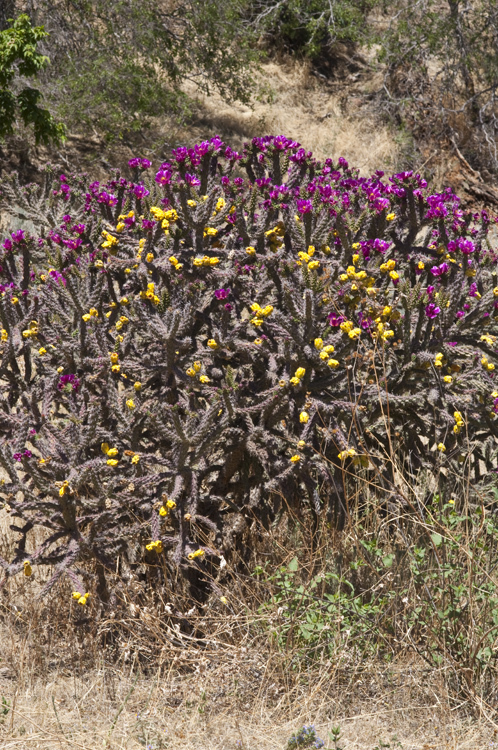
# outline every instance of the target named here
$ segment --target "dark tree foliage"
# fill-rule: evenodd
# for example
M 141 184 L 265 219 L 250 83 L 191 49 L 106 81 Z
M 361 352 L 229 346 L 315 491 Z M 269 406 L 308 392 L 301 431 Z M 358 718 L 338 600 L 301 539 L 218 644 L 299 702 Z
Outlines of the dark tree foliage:
M 498 290 L 496 249 L 489 243 L 490 217 L 463 213 L 451 190 L 431 195 L 423 178 L 410 172 L 361 178 L 343 159 L 318 162 L 295 142 L 274 136 L 254 140 L 240 155 L 215 138 L 189 149 L 180 148 L 150 177 L 150 161 L 131 160 L 132 180 L 117 174 L 106 184 L 88 183 L 84 176 L 47 174 L 47 188 L 19 187 L 13 179 L 2 186 L 2 207 L 14 206 L 38 228 L 34 235 L 19 229 L 3 242 L 1 256 L 0 463 L 7 476 L 0 493 L 19 525 L 20 542 L 12 561 L 0 560 L 6 577 L 31 564 L 55 563 L 56 575 L 88 571 L 91 560 L 105 567 L 146 554 L 161 555 L 174 574 L 219 563 L 223 532 L 234 513 L 250 513 L 266 524 L 286 505 L 318 514 L 324 509 L 339 524 L 348 516 L 349 483 L 376 488 L 379 503 L 410 503 L 409 489 L 400 480 L 400 460 L 413 482 L 424 472 L 439 481 L 442 496 L 451 491 L 466 466 L 477 484 L 496 464 L 498 392 L 495 383 Z M 25 537 L 33 525 L 46 528 L 46 541 L 32 555 L 25 552 Z

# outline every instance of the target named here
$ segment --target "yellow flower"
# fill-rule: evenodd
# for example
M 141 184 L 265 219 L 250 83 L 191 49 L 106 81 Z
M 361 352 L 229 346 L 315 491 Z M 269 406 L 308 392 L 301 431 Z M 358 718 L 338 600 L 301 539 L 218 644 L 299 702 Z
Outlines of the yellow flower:
M 226 605 L 228 602 L 227 598 L 225 596 L 221 596 L 220 598 L 220 602 Z
M 292 463 L 296 463 L 300 461 L 302 457 L 296 454 L 290 458 L 290 460 Z
M 195 361 L 193 364 L 193 370 L 194 368 L 195 372 L 199 372 L 201 370 L 202 366 L 201 362 L 199 361 Z
M 191 199 L 187 201 L 187 205 L 192 208 L 196 207 L 197 203 L 193 200 Z
M 316 338 L 314 341 L 315 348 L 320 351 L 323 347 L 323 340 L 320 338 Z
M 448 375 L 443 377 L 443 381 L 449 384 L 452 383 L 453 378 L 450 376 Z
M 295 377 L 299 378 L 299 379 L 304 377 L 306 371 L 305 368 L 301 367 L 299 367 L 295 372 Z
M 331 251 L 330 247 L 327 245 L 322 245 L 321 250 L 327 255 L 329 255 Z
M 320 262 L 316 260 L 314 261 L 309 262 L 308 267 L 311 270 L 313 270 L 319 267 L 320 266 Z
M 246 254 L 250 256 L 252 256 L 256 255 L 256 250 L 254 247 L 250 246 L 246 248 Z
M 108 454 L 108 453 L 110 449 L 109 444 L 106 442 L 105 442 L 101 444 L 101 449 L 104 454 Z
M 332 367 L 330 368 L 335 369 L 339 366 L 340 362 L 334 359 L 329 359 L 327 362 L 327 366 Z
M 23 564 L 24 568 L 24 575 L 29 578 L 32 574 L 32 568 L 30 562 L 26 559 Z
M 166 502 L 166 506 L 170 509 L 172 509 L 176 508 L 176 502 L 172 500 L 168 499 Z
M 258 327 L 262 325 L 263 324 L 263 320 L 258 318 L 254 318 L 250 320 L 250 323 L 256 327 Z
M 146 260 L 148 263 L 152 263 L 154 259 L 154 257 L 153 253 L 148 253 L 146 256 Z
M 297 377 L 293 377 L 288 381 L 293 385 L 297 385 L 300 383 L 300 379 Z
M 73 591 L 72 594 L 72 598 L 76 600 L 78 600 L 81 598 L 82 594 L 78 591 Z
M 309 246 L 307 250 L 308 255 L 311 257 L 315 254 L 315 247 L 313 246 Z
M 284 387 L 287 385 L 287 381 L 283 379 L 279 380 L 279 386 L 283 388 Z
M 419 270 L 423 270 L 425 269 L 425 265 L 422 261 L 418 263 L 418 268 Z
M 69 481 L 65 480 L 59 490 L 59 495 L 62 497 L 71 491 L 69 485 Z
M 18 298 L 14 296 L 14 297 L 11 298 L 11 303 L 14 304 L 18 304 L 19 300 Z
M 350 321 L 344 321 L 344 322 L 340 324 L 340 328 L 343 332 L 348 333 L 352 330 L 354 326 L 352 322 Z
M 338 455 L 338 458 L 342 461 L 349 457 L 353 457 L 353 456 L 357 455 L 355 449 L 351 448 L 349 449 L 341 451 Z
M 8 331 L 5 329 L 1 329 L 1 341 L 7 341 L 8 339 Z
M 205 375 L 202 375 L 199 377 L 199 381 L 204 384 L 206 384 L 210 382 L 210 378 Z
M 164 218 L 173 223 L 177 221 L 178 219 L 178 214 L 176 210 L 174 209 L 170 209 L 165 212 L 164 213 Z
M 82 317 L 82 319 L 86 322 L 88 322 L 91 318 L 92 317 L 88 314 L 84 314 Z
M 297 444 L 297 446 L 299 449 L 303 449 L 306 445 L 305 441 L 303 440 L 299 440 Z
M 320 359 L 324 360 L 328 359 L 329 356 L 327 352 L 325 351 L 321 351 L 319 357 L 320 355 Z
M 191 377 L 195 377 L 196 372 L 195 371 L 193 368 L 189 368 L 186 370 L 186 374 Z
M 256 338 L 253 343 L 258 346 L 262 344 L 263 343 L 263 339 L 261 338 Z
M 204 550 L 200 549 L 195 550 L 197 551 L 188 554 L 188 559 L 191 560 L 198 558 L 196 557 L 201 557 L 205 555 L 205 554 Z
M 166 517 L 168 513 L 168 509 L 163 506 L 161 506 L 161 508 L 159 510 L 159 515 L 162 517 Z
M 119 461 L 115 459 L 108 459 L 107 461 L 107 465 L 115 467 L 113 466 L 116 466 L 119 462 Z
M 457 424 L 456 423 L 453 427 L 453 431 L 455 434 L 459 434 L 460 430 L 460 426 Z
M 360 338 L 361 330 L 362 329 L 354 327 L 348 334 L 349 338 L 354 339 Z
M 41 347 L 38 351 L 38 354 L 41 356 L 45 355 L 47 352 L 46 348 L 45 347 Z
M 396 216 L 394 213 L 390 213 L 386 215 L 386 221 L 390 221 L 389 222 L 394 220 Z
M 444 444 L 441 441 L 439 444 L 438 442 L 437 449 L 441 452 L 446 452 L 446 448 Z
M 216 349 L 218 346 L 217 342 L 213 339 L 209 339 L 207 343 L 207 346 L 212 349 Z
M 300 422 L 303 423 L 307 423 L 309 420 L 309 414 L 305 411 L 304 411 L 300 413 Z
M 111 371 L 114 373 L 119 373 L 121 369 L 120 365 L 116 364 L 114 364 L 113 366 L 112 364 Z
M 133 400 L 134 399 L 130 399 L 126 400 L 126 406 L 131 410 L 135 408 L 135 404 Z
M 107 451 L 103 451 L 111 458 L 116 457 L 118 454 L 118 450 L 115 448 L 108 448 L 108 450 Z M 104 444 L 102 445 L 106 445 L 108 444 Z
M 140 456 L 137 454 L 136 454 L 132 457 L 131 462 L 131 463 L 137 465 L 140 460 Z
M 390 271 L 389 275 L 392 280 L 398 280 L 399 278 L 399 274 L 395 271 Z

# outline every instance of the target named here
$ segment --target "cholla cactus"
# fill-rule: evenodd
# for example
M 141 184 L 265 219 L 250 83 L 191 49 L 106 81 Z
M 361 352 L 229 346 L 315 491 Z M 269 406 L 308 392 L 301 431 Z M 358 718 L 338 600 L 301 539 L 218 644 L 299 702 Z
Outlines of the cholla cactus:
M 57 563 L 55 578 L 66 570 L 73 576 L 90 559 L 107 566 L 139 545 L 182 570 L 219 561 L 222 525 L 230 512 L 251 508 L 264 519 L 272 515 L 279 496 L 291 503 L 311 503 L 317 513 L 326 501 L 345 513 L 344 477 L 372 472 L 378 488 L 393 488 L 392 449 L 395 444 L 408 456 L 411 468 L 458 474 L 462 459 L 491 469 L 495 464 L 498 399 L 494 369 L 496 359 L 497 255 L 487 239 L 491 223 L 487 214 L 464 214 L 450 190 L 430 196 L 423 178 L 406 171 L 384 181 L 382 172 L 362 179 L 344 160 L 317 162 L 297 144 L 281 136 L 256 139 L 239 155 L 216 138 L 190 149 L 180 148 L 150 177 L 150 161 L 132 159 L 133 182 L 117 175 L 105 185 L 64 174 L 45 191 L 8 182 L 2 186 L 4 205 L 15 205 L 39 227 L 37 236 L 18 230 L 3 242 L 0 263 L 1 366 L 0 462 L 8 477 L 0 492 L 14 516 L 24 521 L 15 560 L 1 562 L 7 576 L 24 570 L 24 536 L 35 523 L 50 531 L 42 547 L 30 557 L 30 564 Z

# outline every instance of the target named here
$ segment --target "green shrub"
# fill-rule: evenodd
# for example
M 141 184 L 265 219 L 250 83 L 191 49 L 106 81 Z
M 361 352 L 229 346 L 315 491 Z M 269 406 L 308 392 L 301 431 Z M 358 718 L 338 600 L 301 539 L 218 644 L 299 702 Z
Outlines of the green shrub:
M 11 27 L 0 31 L 0 139 L 13 133 L 17 118 L 21 119 L 24 125 L 33 127 L 36 142 L 64 141 L 65 129 L 63 125 L 56 122 L 48 110 L 40 107 L 38 103 L 41 97 L 41 91 L 27 86 L 21 87 L 19 79 L 36 77 L 49 63 L 49 58 L 37 52 L 38 43 L 48 36 L 43 27 L 33 27 L 28 16 L 22 13 L 13 23 Z
M 62 572 L 85 571 L 92 560 L 107 568 L 145 552 L 149 561 L 160 558 L 165 570 L 186 572 L 201 585 L 206 569 L 217 569 L 224 527 L 233 512 L 251 513 L 267 524 L 285 501 L 293 508 L 328 509 L 339 525 L 349 516 L 348 487 L 363 478 L 376 488 L 380 503 L 410 503 L 409 491 L 400 483 L 394 456 L 405 454 L 407 475 L 422 471 L 441 480 L 441 493 L 449 493 L 467 463 L 479 481 L 482 470 L 495 468 L 498 395 L 494 390 L 496 279 L 496 253 L 488 242 L 489 216 L 464 214 L 451 190 L 429 196 L 421 176 L 407 172 L 382 181 L 382 172 L 363 179 L 342 160 L 317 162 L 296 143 L 274 136 L 254 140 L 240 156 L 216 138 L 190 149 L 177 148 L 151 179 L 148 160 L 132 159 L 133 181 L 116 174 L 106 185 L 88 184 L 84 176 L 48 175 L 47 188 L 19 188 L 13 180 L 2 185 L 3 206 L 29 217 L 40 230 L 35 236 L 19 230 L 2 243 L 0 317 L 2 324 L 0 462 L 8 477 L 0 491 L 14 518 L 21 519 L 19 546 L 12 561 L 1 561 L 7 577 L 32 564 L 57 563 L 51 586 Z M 24 538 L 33 525 L 45 527 L 48 539 L 28 557 Z

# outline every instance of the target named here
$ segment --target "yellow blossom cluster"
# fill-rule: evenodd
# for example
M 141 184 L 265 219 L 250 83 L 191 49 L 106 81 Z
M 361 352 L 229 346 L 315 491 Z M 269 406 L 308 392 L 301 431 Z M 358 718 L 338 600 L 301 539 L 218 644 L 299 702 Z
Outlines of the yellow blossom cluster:
M 314 270 L 319 268 L 320 264 L 319 260 L 312 260 L 315 253 L 315 246 L 309 246 L 306 253 L 302 251 L 298 253 L 299 261 L 297 261 L 297 265 L 301 266 L 303 262 L 306 263 L 309 270 Z
M 154 551 L 158 554 L 162 553 L 163 549 L 162 543 L 161 540 L 158 540 L 146 545 L 146 549 L 149 551 Z
M 388 273 L 392 280 L 399 280 L 399 274 L 394 270 L 396 265 L 395 261 L 392 259 L 380 265 L 380 269 L 381 273 Z
M 32 567 L 29 561 L 25 560 L 23 564 L 23 570 L 24 576 L 29 577 L 32 575 Z
M 2 342 L 4 342 L 8 340 L 8 332 L 6 329 L 2 328 L 0 334 L 0 338 Z
M 454 418 L 456 423 L 453 428 L 453 432 L 456 434 L 459 434 L 461 429 L 465 424 L 461 412 L 455 410 L 454 414 Z
M 304 376 L 306 371 L 304 367 L 300 367 L 298 368 L 297 368 L 293 377 L 289 381 L 292 385 L 296 386 L 300 384 L 301 380 Z
M 361 333 L 361 329 L 358 327 L 354 327 L 354 324 L 350 321 L 346 320 L 340 324 L 340 328 L 343 332 L 348 334 L 349 338 L 354 339 L 352 340 L 358 339 Z
M 183 267 L 183 264 L 179 262 L 177 258 L 173 255 L 169 257 L 169 262 L 172 264 L 176 271 L 180 271 Z
M 173 510 L 176 506 L 176 502 L 172 500 L 169 499 L 165 501 L 164 500 L 162 505 L 159 510 L 159 515 L 162 517 L 166 517 L 168 514 L 169 510 Z
M 118 454 L 118 449 L 114 448 L 115 447 L 110 447 L 108 443 L 105 442 L 101 444 L 101 449 L 104 454 L 108 456 L 107 464 L 111 466 L 115 466 L 119 463 L 119 459 L 117 458 Z
M 213 227 L 205 227 L 203 231 L 203 237 L 215 237 L 218 233 L 218 229 L 217 229 Z
M 197 267 L 206 266 L 214 266 L 219 264 L 220 260 L 218 256 L 210 257 L 205 255 L 201 258 L 194 258 L 193 265 Z
M 282 246 L 283 242 L 282 238 L 285 234 L 285 228 L 283 222 L 279 221 L 274 228 L 265 232 L 265 235 L 267 238 L 272 252 L 275 252 Z
M 256 254 L 256 249 L 252 246 L 247 246 L 245 252 L 246 250 L 246 254 L 250 256 L 255 256 Z
M 99 314 L 97 309 L 93 307 L 91 308 L 90 308 L 89 312 L 83 315 L 82 319 L 86 322 L 90 321 L 93 318 L 98 318 Z
M 219 347 L 215 339 L 209 339 L 207 342 L 207 346 L 213 350 Z
M 496 368 L 494 364 L 489 362 L 487 358 L 488 357 L 483 356 L 480 361 L 484 369 L 488 371 L 492 371 Z
M 170 209 L 165 211 L 159 207 L 153 206 L 150 211 L 156 221 L 161 222 L 161 226 L 165 233 L 165 234 L 169 234 L 169 227 L 171 223 L 175 223 L 178 219 L 178 212 L 174 209 Z
M 147 290 L 139 292 L 142 299 L 147 299 L 157 306 L 160 302 L 160 298 L 155 294 L 155 286 L 154 282 L 147 283 Z
M 202 367 L 202 363 L 199 361 L 194 361 L 191 367 L 186 370 L 186 374 L 190 377 L 194 378 L 201 371 Z M 210 378 L 202 373 L 199 377 L 199 381 L 204 384 L 210 383 Z
M 105 241 L 103 242 L 101 247 L 108 250 L 112 254 L 116 253 L 117 246 L 119 241 L 118 238 L 112 235 L 107 231 L 103 229 L 102 234 Z
M 122 214 L 118 216 L 118 223 L 116 226 L 116 230 L 117 232 L 121 232 L 125 229 L 126 225 L 123 220 L 127 218 L 132 219 L 135 215 L 133 210 L 131 210 L 125 215 Z
M 81 592 L 75 591 L 73 592 L 72 593 L 72 598 L 77 601 L 79 605 L 84 606 L 86 605 L 87 601 L 91 594 L 87 592 L 84 594 L 79 593 Z
M 188 554 L 188 558 L 189 560 L 193 560 L 197 558 L 202 557 L 205 555 L 205 551 L 202 549 L 197 549 L 197 550 Z
M 29 325 L 29 328 L 22 331 L 22 335 L 25 339 L 38 336 L 39 330 L 39 325 L 37 321 L 36 320 L 32 320 Z
M 324 345 L 323 339 L 317 337 L 314 341 L 314 345 L 316 349 L 320 352 L 320 359 L 327 362 L 327 365 L 333 369 L 335 369 L 339 366 L 339 362 L 336 360 L 329 357 L 334 351 L 334 345 Z
M 267 305 L 262 309 L 258 303 L 253 303 L 251 306 L 251 311 L 256 314 L 250 321 L 251 324 L 257 327 L 261 326 L 264 322 L 264 318 L 268 317 L 273 312 L 274 308 L 272 305 Z

